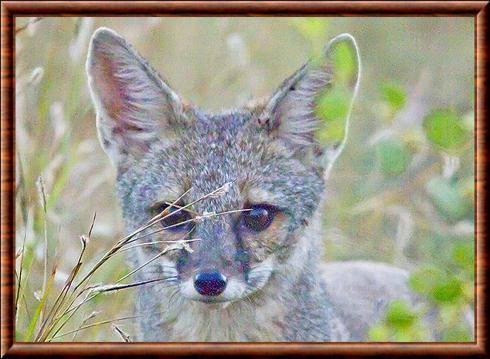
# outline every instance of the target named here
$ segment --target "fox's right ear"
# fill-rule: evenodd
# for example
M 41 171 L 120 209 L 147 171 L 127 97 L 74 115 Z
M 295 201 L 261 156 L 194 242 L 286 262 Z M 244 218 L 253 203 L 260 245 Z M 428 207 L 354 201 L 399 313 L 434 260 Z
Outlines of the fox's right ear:
M 97 125 L 99 137 L 104 149 L 118 169 L 124 168 L 132 158 L 136 158 L 146 151 L 152 143 L 158 139 L 162 140 L 162 133 L 165 132 L 164 139 L 170 139 L 175 128 L 175 124 L 182 116 L 182 102 L 174 92 L 135 50 L 121 37 L 112 30 L 105 28 L 99 28 L 93 35 L 90 42 L 86 67 L 90 91 L 97 115 Z
M 314 162 L 324 168 L 325 177 L 329 172 L 331 167 L 343 149 L 347 137 L 349 118 L 354 100 L 357 93 L 360 78 L 361 66 L 359 50 L 355 40 L 350 34 L 340 34 L 330 41 L 319 56 L 309 61 L 291 76 L 285 80 L 272 96 L 262 113 L 258 118 L 258 123 L 261 129 L 266 129 L 269 135 L 280 145 L 283 153 L 292 152 L 303 159 L 309 148 L 314 155 Z

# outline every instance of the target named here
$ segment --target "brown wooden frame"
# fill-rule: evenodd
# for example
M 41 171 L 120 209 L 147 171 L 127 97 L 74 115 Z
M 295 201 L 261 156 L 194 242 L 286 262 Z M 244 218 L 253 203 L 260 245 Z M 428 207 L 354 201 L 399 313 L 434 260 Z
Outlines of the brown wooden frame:
M 408 356 L 427 354 L 441 356 L 469 356 L 488 357 L 487 322 L 484 309 L 487 305 L 487 279 L 488 261 L 485 207 L 487 200 L 487 174 L 488 156 L 486 148 L 488 90 L 487 86 L 488 52 L 486 41 L 488 36 L 488 1 L 301 1 L 169 1 L 163 2 L 151 1 L 139 2 L 119 1 L 95 2 L 87 1 L 4 1 L 1 5 L 1 230 L 1 355 L 9 357 L 50 357 L 54 356 L 75 357 L 99 355 L 110 356 L 139 356 L 166 357 L 200 355 L 215 356 L 248 355 L 260 356 L 309 355 L 330 355 L 353 356 L 367 355 Z M 184 343 L 99 343 L 95 344 L 77 343 L 14 343 L 14 321 L 15 195 L 15 123 L 14 119 L 15 67 L 15 16 L 108 16 L 147 16 L 151 15 L 174 16 L 289 16 L 293 15 L 302 16 L 458 16 L 475 17 L 475 46 L 476 136 L 475 147 L 476 263 L 476 341 L 471 343 L 260 343 Z

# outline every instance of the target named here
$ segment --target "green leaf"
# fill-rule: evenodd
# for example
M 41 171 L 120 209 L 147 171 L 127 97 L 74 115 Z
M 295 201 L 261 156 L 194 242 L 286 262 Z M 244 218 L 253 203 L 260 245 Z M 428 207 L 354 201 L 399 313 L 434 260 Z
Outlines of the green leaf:
M 412 273 L 409 280 L 409 285 L 414 292 L 425 295 L 427 297 L 432 301 L 438 304 L 447 304 L 456 302 L 460 298 L 462 297 L 462 285 L 461 280 L 444 272 L 438 268 L 433 266 L 430 266 Z
M 475 185 L 474 176 L 472 175 L 461 179 L 457 182 L 457 189 L 459 194 L 470 202 L 472 207 L 473 207 L 475 189 Z
M 325 43 L 328 27 L 328 21 L 324 18 L 293 18 L 292 23 L 300 34 L 307 40 L 311 48 L 312 53 L 318 55 L 320 54 Z
M 432 200 L 439 210 L 451 219 L 455 220 L 463 217 L 466 213 L 466 207 L 463 199 L 459 193 L 457 188 L 451 184 L 448 180 L 442 177 L 433 177 L 426 185 L 426 190 Z
M 299 32 L 304 36 L 309 39 L 324 35 L 327 31 L 328 27 L 328 22 L 323 18 L 297 18 L 293 19 L 293 23 Z
M 441 283 L 439 283 L 434 287 L 432 291 L 431 296 L 434 301 L 438 303 L 453 303 L 462 297 L 462 285 L 461 280 L 455 277 L 446 276 Z
M 388 325 L 398 330 L 401 329 L 407 329 L 411 327 L 415 323 L 416 319 L 416 315 L 412 312 L 407 303 L 401 300 L 398 300 L 391 303 L 388 307 L 385 320 Z
M 402 109 L 405 105 L 407 100 L 407 96 L 405 90 L 399 85 L 392 83 L 386 83 L 380 86 L 380 92 L 383 99 L 389 106 L 392 112 L 392 113 L 396 113 Z
M 473 273 L 474 265 L 474 245 L 473 241 L 467 240 L 458 241 L 454 246 L 452 250 L 452 257 L 453 261 L 463 269 L 468 272 Z
M 454 305 L 448 304 L 450 305 L 443 305 L 439 306 L 439 319 L 442 326 L 443 328 L 447 327 L 452 326 L 455 321 L 459 321 L 462 315 L 461 306 L 459 305 Z
M 387 175 L 393 176 L 397 176 L 403 174 L 406 170 L 408 166 L 409 162 L 409 156 L 406 150 L 401 142 L 396 141 L 392 139 L 387 139 L 382 141 L 377 144 L 377 156 L 382 172 Z
M 471 136 L 465 127 L 463 122 L 459 116 L 450 110 L 434 110 L 425 117 L 423 124 L 423 129 L 428 140 L 435 146 L 440 149 L 451 153 L 459 150 L 467 144 Z
M 461 327 L 455 327 L 453 328 L 449 328 L 444 331 L 442 337 L 442 341 L 447 342 L 466 342 L 473 341 L 473 339 L 468 329 Z
M 390 336 L 388 328 L 384 325 L 381 325 L 383 324 L 372 327 L 369 331 L 368 336 L 370 341 L 378 342 L 382 342 L 389 341 Z
M 443 271 L 436 267 L 432 266 L 429 266 L 418 270 L 412 273 L 409 279 L 409 285 L 412 290 L 417 293 L 425 295 L 429 295 L 433 288 L 437 283 L 442 281 L 445 275 Z
M 24 336 L 24 342 L 29 342 L 33 340 L 38 321 L 45 306 L 48 295 L 52 288 L 56 271 L 54 268 L 47 282 L 46 288 L 37 307 L 29 325 Z

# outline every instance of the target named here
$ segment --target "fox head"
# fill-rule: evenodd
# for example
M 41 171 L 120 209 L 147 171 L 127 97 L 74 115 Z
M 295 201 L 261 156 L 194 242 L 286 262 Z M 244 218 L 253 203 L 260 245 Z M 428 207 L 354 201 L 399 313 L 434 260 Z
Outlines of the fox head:
M 222 302 L 239 300 L 263 289 L 283 269 L 293 270 L 304 265 L 307 257 L 319 254 L 318 243 L 306 238 L 323 197 L 326 175 L 344 146 L 350 109 L 358 87 L 360 68 L 358 49 L 353 36 L 346 34 L 339 35 L 330 42 L 319 57 L 309 61 L 281 84 L 268 100 L 259 105 L 217 114 L 209 114 L 184 103 L 177 94 L 124 39 L 111 30 L 101 27 L 94 34 L 91 40 L 86 64 L 90 90 L 97 116 L 97 128 L 101 144 L 117 170 L 117 192 L 128 232 L 133 231 L 155 218 L 151 225 L 133 240 L 133 260 L 148 279 L 163 278 L 178 290 L 180 297 L 203 302 Z

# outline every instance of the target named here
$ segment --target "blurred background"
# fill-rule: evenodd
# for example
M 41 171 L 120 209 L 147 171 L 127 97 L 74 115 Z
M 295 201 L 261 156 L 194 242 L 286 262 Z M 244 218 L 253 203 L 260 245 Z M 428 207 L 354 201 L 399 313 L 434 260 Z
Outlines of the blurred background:
M 286 78 L 337 34 L 347 31 L 356 37 L 361 53 L 363 71 L 360 90 L 353 110 L 347 145 L 331 174 L 324 218 L 325 260 L 361 259 L 381 261 L 403 267 L 411 272 L 410 285 L 425 301 L 414 309 L 399 301 L 391 306 L 384 321 L 372 329 L 370 335 L 373 341 L 473 341 L 473 333 L 462 322 L 473 322 L 474 280 L 474 18 L 396 17 L 373 18 L 65 18 L 16 18 L 16 149 L 17 153 L 16 228 L 18 294 L 16 322 L 17 341 L 36 341 L 43 326 L 76 264 L 82 247 L 81 235 L 88 236 L 95 212 L 96 216 L 80 272 L 85 272 L 124 234 L 120 211 L 114 196 L 115 171 L 99 145 L 95 127 L 95 116 L 89 96 L 84 67 L 89 37 L 98 26 L 110 27 L 127 39 L 162 75 L 179 94 L 194 105 L 210 111 L 218 111 L 240 106 L 254 98 L 267 96 Z M 63 328 L 56 327 L 50 341 L 123 341 L 135 333 L 131 322 L 133 291 L 129 289 L 98 296 L 62 318 Z M 122 254 L 112 257 L 91 279 L 91 283 L 112 283 L 129 272 Z M 441 334 L 435 337 L 423 324 L 422 315 L 433 312 Z

